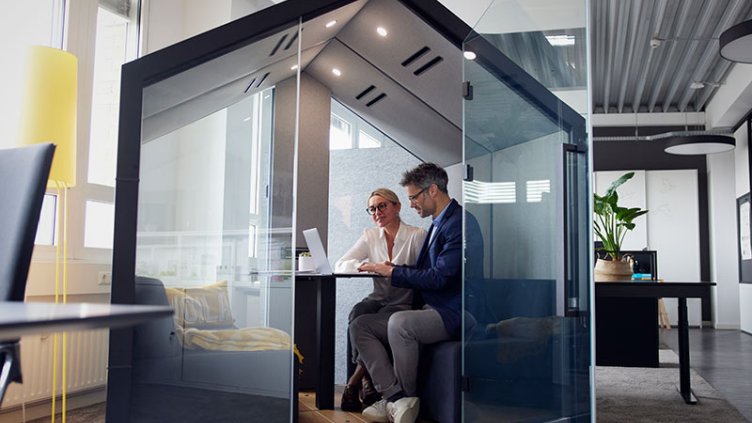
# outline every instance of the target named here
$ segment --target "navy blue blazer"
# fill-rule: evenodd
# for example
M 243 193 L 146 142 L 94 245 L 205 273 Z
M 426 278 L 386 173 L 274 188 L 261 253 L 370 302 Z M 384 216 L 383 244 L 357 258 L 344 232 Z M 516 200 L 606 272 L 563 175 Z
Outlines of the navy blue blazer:
M 435 233 L 432 240 L 427 236 L 422 247 L 417 261 L 414 266 L 398 266 L 393 269 L 391 280 L 392 285 L 396 287 L 415 289 L 426 303 L 438 311 L 449 334 L 456 338 L 461 335 L 462 279 L 462 208 L 455 200 L 451 200 L 439 226 L 433 229 Z

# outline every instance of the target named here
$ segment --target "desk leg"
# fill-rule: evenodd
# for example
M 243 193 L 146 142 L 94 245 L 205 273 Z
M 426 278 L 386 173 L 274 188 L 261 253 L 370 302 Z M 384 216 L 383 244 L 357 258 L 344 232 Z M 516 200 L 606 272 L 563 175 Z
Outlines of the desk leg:
M 317 303 L 318 307 L 317 326 L 318 361 L 319 369 L 316 397 L 316 405 L 319 410 L 334 408 L 334 343 L 336 294 L 335 289 L 335 279 L 323 277 L 318 279 L 317 290 L 318 294 Z
M 680 383 L 678 389 L 686 404 L 696 404 L 697 400 L 691 391 L 690 370 L 690 361 L 688 335 L 688 320 L 687 301 L 686 297 L 678 297 L 679 351 Z

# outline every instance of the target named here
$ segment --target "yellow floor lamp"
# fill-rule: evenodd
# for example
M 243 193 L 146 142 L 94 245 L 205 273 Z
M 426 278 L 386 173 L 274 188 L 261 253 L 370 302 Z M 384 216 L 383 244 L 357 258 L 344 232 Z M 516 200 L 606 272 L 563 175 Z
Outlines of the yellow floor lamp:
M 62 208 L 58 200 L 56 226 L 56 243 L 55 302 L 67 303 L 67 191 L 76 185 L 77 69 L 77 58 L 72 54 L 55 48 L 40 46 L 32 46 L 29 51 L 26 74 L 27 82 L 20 126 L 20 140 L 23 145 L 52 142 L 57 145 L 47 187 L 56 189 L 58 199 L 62 198 Z M 66 333 L 62 332 L 61 380 L 62 422 L 66 417 Z M 58 349 L 58 333 L 54 334 L 53 360 L 52 405 L 52 422 L 54 423 L 56 411 Z

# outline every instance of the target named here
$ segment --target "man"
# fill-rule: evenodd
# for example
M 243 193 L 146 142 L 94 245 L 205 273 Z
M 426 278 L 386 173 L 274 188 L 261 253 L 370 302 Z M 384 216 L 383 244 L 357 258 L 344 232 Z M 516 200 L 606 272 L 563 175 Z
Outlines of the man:
M 363 410 L 363 416 L 370 421 L 381 422 L 412 423 L 416 420 L 419 409 L 419 400 L 417 396 L 417 374 L 420 344 L 429 344 L 459 338 L 461 334 L 462 274 L 462 208 L 457 202 L 449 197 L 447 190 L 447 174 L 443 169 L 433 163 L 424 163 L 405 173 L 400 183 L 406 190 L 411 207 L 422 217 L 432 216 L 433 221 L 415 266 L 396 266 L 389 262 L 362 264 L 358 270 L 374 272 L 390 279 L 394 287 L 415 289 L 415 297 L 421 297 L 425 304 L 421 309 L 398 312 L 392 315 L 387 322 L 363 315 L 350 324 L 350 338 L 356 345 L 377 389 L 384 399 Z M 393 365 L 386 347 L 387 341 L 392 351 Z

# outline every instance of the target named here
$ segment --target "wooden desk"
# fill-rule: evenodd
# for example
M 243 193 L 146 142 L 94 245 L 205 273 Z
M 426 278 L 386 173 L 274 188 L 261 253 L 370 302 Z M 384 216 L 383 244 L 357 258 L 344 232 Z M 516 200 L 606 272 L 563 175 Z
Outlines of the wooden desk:
M 173 312 L 172 307 L 166 306 L 124 305 L 81 303 L 56 304 L 50 303 L 0 302 L 0 339 L 14 339 L 23 335 L 55 332 L 89 330 L 93 329 L 123 327 L 139 324 L 151 319 L 171 316 Z
M 595 282 L 595 298 L 678 298 L 679 361 L 680 373 L 680 384 L 678 389 L 685 402 L 693 405 L 697 400 L 691 391 L 689 346 L 688 341 L 688 326 L 687 298 L 705 298 L 710 296 L 710 287 L 717 285 L 711 282 L 661 282 L 638 281 L 634 282 Z M 657 313 L 655 318 L 657 326 Z

